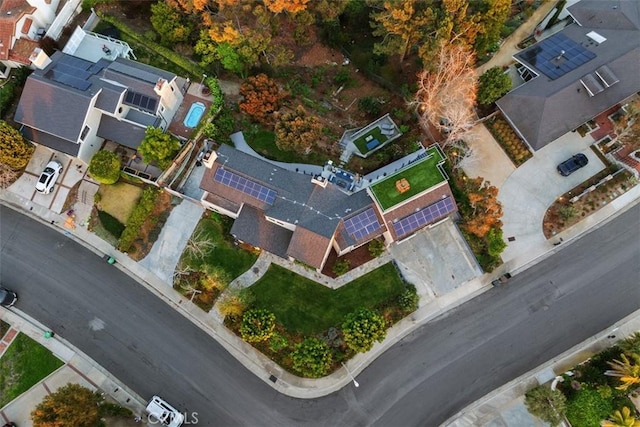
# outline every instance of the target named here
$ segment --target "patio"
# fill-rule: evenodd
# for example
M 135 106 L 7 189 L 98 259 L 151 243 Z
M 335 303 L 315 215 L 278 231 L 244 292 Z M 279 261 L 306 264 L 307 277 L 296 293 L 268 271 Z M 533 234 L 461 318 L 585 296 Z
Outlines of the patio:
M 187 115 L 191 107 L 195 102 L 199 102 L 205 105 L 205 112 L 203 115 L 201 120 L 205 118 L 208 110 L 212 104 L 213 98 L 210 94 L 206 95 L 202 93 L 202 87 L 199 83 L 195 83 L 184 79 L 184 83 L 178 86 L 186 88 L 183 101 L 177 110 L 167 130 L 174 135 L 184 140 L 187 140 L 191 138 L 196 128 L 188 128 L 184 123 Z
M 159 168 L 153 165 L 142 162 L 142 157 L 138 155 L 136 150 L 118 144 L 112 141 L 106 141 L 103 149 L 105 150 L 114 152 L 120 157 L 123 171 L 132 175 L 137 176 L 143 179 L 155 182 L 157 178 L 164 172 Z
M 400 130 L 388 114 L 386 114 L 373 122 L 358 130 L 353 129 L 345 131 L 340 141 L 340 146 L 345 148 L 345 151 L 351 152 L 361 157 L 366 157 L 371 153 L 381 148 L 402 135 Z

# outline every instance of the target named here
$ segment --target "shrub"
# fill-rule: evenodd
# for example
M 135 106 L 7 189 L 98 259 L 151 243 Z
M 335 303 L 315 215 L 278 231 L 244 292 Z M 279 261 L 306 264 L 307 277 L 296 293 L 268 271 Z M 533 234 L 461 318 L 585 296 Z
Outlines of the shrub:
M 332 360 L 332 355 L 331 350 L 327 344 L 315 338 L 308 338 L 297 345 L 291 355 L 294 369 L 301 373 L 304 376 L 316 378 L 325 375 L 331 366 Z
M 336 74 L 334 78 L 334 83 L 338 85 L 342 85 L 346 88 L 352 87 L 355 83 L 355 81 L 351 75 L 350 71 L 348 67 L 342 67 Z
M 381 111 L 381 106 L 379 102 L 375 98 L 370 96 L 366 96 L 358 100 L 358 108 L 363 112 L 372 117 L 376 117 L 380 115 Z
M 275 315 L 270 311 L 263 309 L 253 309 L 244 313 L 240 329 L 241 336 L 246 341 L 252 343 L 261 342 L 270 339 L 273 334 L 275 326 Z
M 113 152 L 104 150 L 100 150 L 94 154 L 89 164 L 89 172 L 94 179 L 100 183 L 109 185 L 117 182 L 120 177 L 121 161 L 119 156 Z
M 378 257 L 384 253 L 385 248 L 384 243 L 382 240 L 378 239 L 374 239 L 369 243 L 368 248 L 369 254 L 373 257 Z
M 19 132 L 4 121 L 0 121 L 0 162 L 12 169 L 16 171 L 25 168 L 29 161 L 35 149 L 33 145 L 23 138 Z
M 489 232 L 486 237 L 487 243 L 487 251 L 490 256 L 494 257 L 498 257 L 504 250 L 507 246 L 503 238 L 503 233 L 501 229 L 497 228 L 492 228 Z
M 577 210 L 572 206 L 563 206 L 559 209 L 559 213 L 558 211 L 560 217 L 563 221 L 567 221 L 571 219 L 577 214 Z
M 384 319 L 379 313 L 373 310 L 363 308 L 347 315 L 342 327 L 345 342 L 350 349 L 355 352 L 366 352 L 370 350 L 376 341 L 380 342 L 386 337 L 386 327 Z
M 160 168 L 165 169 L 170 165 L 172 160 L 180 149 L 180 144 L 178 140 L 170 134 L 162 130 L 162 128 L 156 128 L 148 126 L 145 133 L 145 137 L 138 147 L 138 151 L 142 156 L 145 163 L 150 163 L 155 162 Z
M 611 401 L 603 398 L 596 390 L 586 387 L 584 387 L 574 393 L 576 394 L 568 402 L 566 410 L 566 415 L 573 427 L 586 427 L 599 426 L 601 421 L 607 418 L 613 411 L 613 406 Z
M 119 250 L 125 252 L 129 250 L 137 237 L 141 227 L 152 211 L 156 201 L 161 191 L 153 187 L 146 187 L 143 191 L 140 200 L 128 218 L 126 226 L 119 240 Z
M 126 226 L 123 224 L 114 217 L 106 212 L 98 210 L 98 217 L 103 227 L 111 234 L 116 238 L 120 238 Z
M 338 276 L 340 276 L 348 272 L 350 267 L 350 263 L 349 260 L 345 259 L 341 259 L 336 261 L 332 269 L 333 272 Z
M 226 291 L 219 300 L 216 307 L 221 316 L 226 317 L 228 316 L 233 317 L 238 317 L 242 315 L 246 309 L 253 301 L 254 297 L 249 288 L 237 289 L 239 288 L 233 288 Z
M 541 385 L 532 389 L 525 393 L 525 404 L 528 410 L 532 415 L 536 416 L 555 427 L 563 422 L 566 405 L 566 398 L 558 389 L 554 390 L 543 385 Z
M 511 89 L 512 85 L 511 78 L 498 67 L 492 67 L 480 76 L 478 82 L 478 92 L 477 99 L 480 104 L 484 105 L 488 105 L 499 99 Z
M 289 343 L 286 337 L 276 332 L 272 336 L 269 340 L 269 348 L 272 352 L 276 353 L 288 347 Z
M 419 301 L 419 297 L 416 289 L 413 284 L 409 284 L 403 291 L 398 298 L 398 303 L 402 310 L 407 313 L 415 311 L 418 307 Z

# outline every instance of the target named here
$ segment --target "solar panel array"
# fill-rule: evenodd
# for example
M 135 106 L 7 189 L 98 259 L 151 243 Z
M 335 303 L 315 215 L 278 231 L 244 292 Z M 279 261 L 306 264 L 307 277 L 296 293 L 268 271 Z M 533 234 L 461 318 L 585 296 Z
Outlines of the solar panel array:
M 554 80 L 575 69 L 596 57 L 596 54 L 592 52 L 580 44 L 572 40 L 562 33 L 556 33 L 517 55 L 535 67 L 551 79 Z
M 378 231 L 382 228 L 372 207 L 365 211 L 347 219 L 344 223 L 347 233 L 357 241 Z
M 143 110 L 154 114 L 157 104 L 157 99 L 149 97 L 149 96 L 132 91 L 127 91 L 125 98 L 124 103 L 133 106 L 138 107 Z
M 274 203 L 277 193 L 273 190 L 238 175 L 234 173 L 219 167 L 214 176 L 214 180 L 244 193 L 270 205 Z
M 406 235 L 425 225 L 443 217 L 455 210 L 454 202 L 451 197 L 446 197 L 446 198 L 424 208 L 417 212 L 407 216 L 396 222 L 393 225 L 397 236 L 401 237 Z
M 95 73 L 89 70 L 92 64 L 93 63 L 71 56 L 62 56 L 52 67 L 47 73 L 45 77 L 62 84 L 79 90 L 85 91 L 91 86 L 91 82 L 87 80 Z

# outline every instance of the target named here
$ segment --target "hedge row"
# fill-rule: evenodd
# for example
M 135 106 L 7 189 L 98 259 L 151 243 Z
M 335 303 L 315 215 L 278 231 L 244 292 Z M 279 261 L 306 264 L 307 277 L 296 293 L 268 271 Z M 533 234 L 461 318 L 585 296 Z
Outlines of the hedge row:
M 135 240 L 138 236 L 140 229 L 153 210 L 155 204 L 161 190 L 154 187 L 146 187 L 143 191 L 141 198 L 129 217 L 125 228 L 119 240 L 119 250 L 124 252 L 128 251 Z
M 112 25 L 123 33 L 140 43 L 182 68 L 190 74 L 192 79 L 199 79 L 206 71 L 196 63 L 195 63 L 185 58 L 179 54 L 169 49 L 164 47 L 132 29 L 122 22 L 111 16 L 100 13 L 99 14 L 100 19 Z

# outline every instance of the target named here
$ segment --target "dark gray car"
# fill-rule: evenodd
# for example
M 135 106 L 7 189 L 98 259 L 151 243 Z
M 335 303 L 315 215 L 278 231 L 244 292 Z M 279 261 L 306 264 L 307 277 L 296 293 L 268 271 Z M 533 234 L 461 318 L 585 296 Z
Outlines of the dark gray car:
M 557 166 L 557 171 L 563 176 L 568 176 L 577 170 L 587 165 L 588 163 L 588 159 L 583 153 L 579 153 L 566 160 Z
M 0 287 L 0 305 L 4 306 L 5 307 L 10 307 L 14 305 L 18 298 L 17 294 L 14 292 L 1 286 Z

